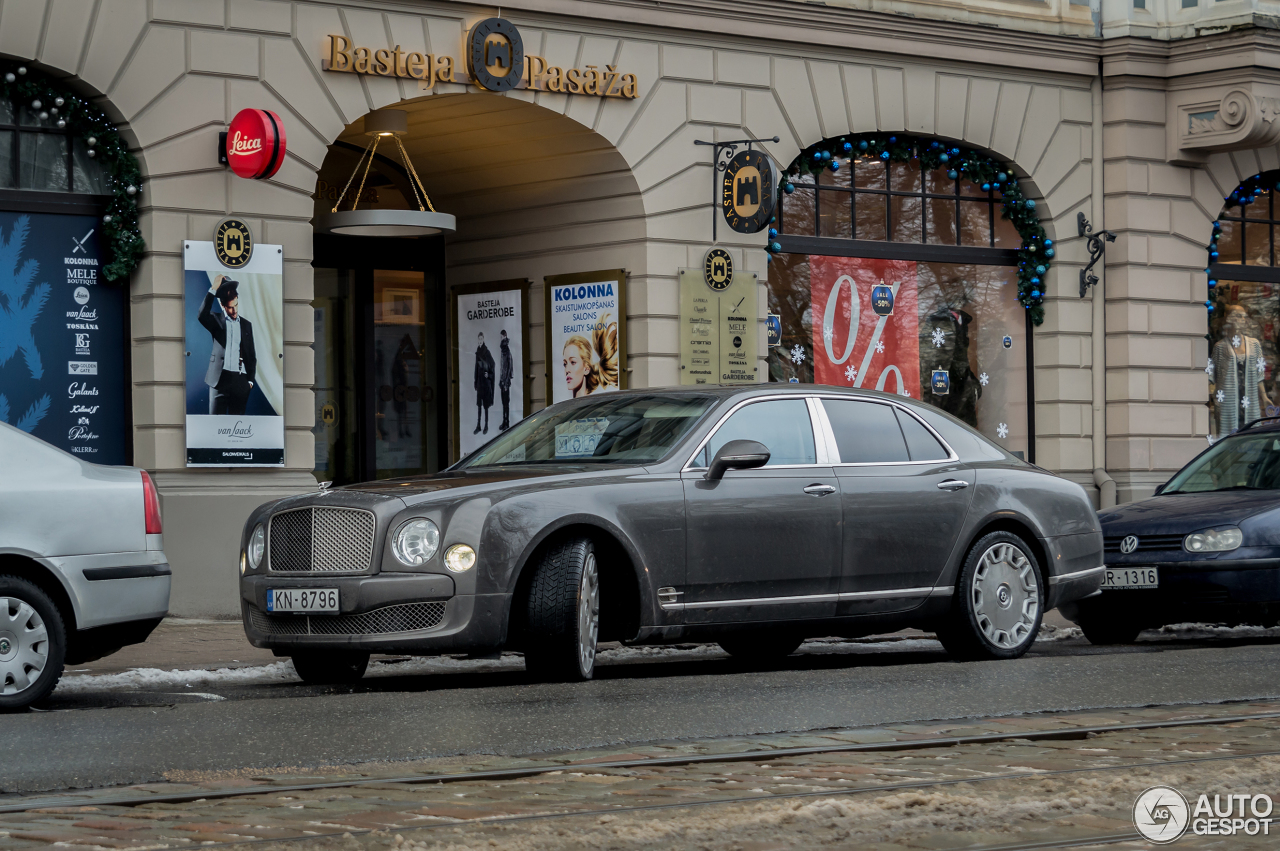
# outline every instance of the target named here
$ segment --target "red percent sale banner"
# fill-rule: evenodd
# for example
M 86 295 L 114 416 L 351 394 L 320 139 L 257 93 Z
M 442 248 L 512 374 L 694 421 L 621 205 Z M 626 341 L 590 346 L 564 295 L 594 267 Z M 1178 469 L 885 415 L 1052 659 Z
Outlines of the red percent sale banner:
M 810 257 L 814 383 L 879 390 L 918 397 L 920 390 L 917 279 L 917 263 L 906 261 L 820 256 Z

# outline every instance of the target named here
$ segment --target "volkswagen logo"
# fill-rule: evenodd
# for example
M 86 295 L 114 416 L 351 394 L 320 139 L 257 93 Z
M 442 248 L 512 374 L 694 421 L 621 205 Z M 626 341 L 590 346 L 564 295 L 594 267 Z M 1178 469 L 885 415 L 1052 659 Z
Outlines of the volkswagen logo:
M 1127 555 L 1133 553 L 1138 547 L 1139 541 L 1137 537 L 1132 535 L 1128 535 L 1122 540 L 1120 546 L 1120 552 Z

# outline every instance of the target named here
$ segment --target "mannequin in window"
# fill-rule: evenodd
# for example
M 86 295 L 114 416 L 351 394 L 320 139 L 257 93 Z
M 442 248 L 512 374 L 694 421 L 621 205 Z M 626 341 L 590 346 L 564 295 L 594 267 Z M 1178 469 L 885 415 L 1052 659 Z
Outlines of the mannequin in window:
M 1219 437 L 1228 435 L 1244 424 L 1265 415 L 1266 408 L 1272 405 L 1263 383 L 1264 373 L 1259 362 L 1263 355 L 1262 343 L 1257 338 L 1248 335 L 1251 323 L 1244 307 L 1240 305 L 1228 305 L 1225 311 L 1220 339 L 1214 346 L 1211 357 L 1213 368 L 1211 395 L 1214 405 L 1216 432 Z

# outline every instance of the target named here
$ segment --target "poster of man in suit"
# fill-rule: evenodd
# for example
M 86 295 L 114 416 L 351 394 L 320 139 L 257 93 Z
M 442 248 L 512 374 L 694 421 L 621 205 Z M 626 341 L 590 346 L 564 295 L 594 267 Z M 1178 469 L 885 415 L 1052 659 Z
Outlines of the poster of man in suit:
M 221 265 L 210 242 L 188 241 L 184 250 L 186 430 L 188 466 L 281 466 L 284 462 L 284 423 L 282 256 L 280 246 L 258 244 L 248 262 L 234 269 Z
M 511 283 L 463 286 L 454 290 L 455 343 L 454 362 L 458 380 L 456 384 L 457 435 L 460 456 L 468 455 L 520 421 L 525 408 L 523 327 L 524 323 L 523 300 L 525 281 Z

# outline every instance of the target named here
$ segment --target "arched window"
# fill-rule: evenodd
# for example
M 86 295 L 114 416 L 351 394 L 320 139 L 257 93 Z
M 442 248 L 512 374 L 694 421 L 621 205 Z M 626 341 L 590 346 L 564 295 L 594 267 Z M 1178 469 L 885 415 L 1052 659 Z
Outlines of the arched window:
M 930 169 L 913 153 L 936 140 L 911 138 L 913 155 L 905 161 L 858 154 L 860 136 L 820 142 L 801 154 L 797 162 L 837 150 L 823 168 L 787 170 L 793 191 L 782 195 L 776 252 L 769 273 L 769 310 L 774 328 L 769 360 L 770 381 L 795 381 L 886 390 L 921 399 L 966 421 L 1009 450 L 1033 459 L 1030 322 L 1016 291 L 1022 236 L 1006 216 L 999 185 L 975 183 L 948 166 Z M 837 152 L 853 148 L 847 159 Z
M 1277 233 L 1280 229 L 1280 199 L 1276 199 L 1280 170 L 1251 177 L 1228 195 L 1223 211 L 1214 225 L 1209 248 L 1209 294 L 1208 309 L 1210 435 L 1216 438 L 1230 433 L 1251 420 L 1280 413 L 1275 367 L 1280 351 L 1280 258 L 1277 253 Z
M 102 171 L 82 140 L 74 137 L 68 129 L 57 127 L 58 119 L 46 111 L 37 111 L 26 105 L 19 106 L 0 97 L 0 189 L 101 195 L 106 192 Z

